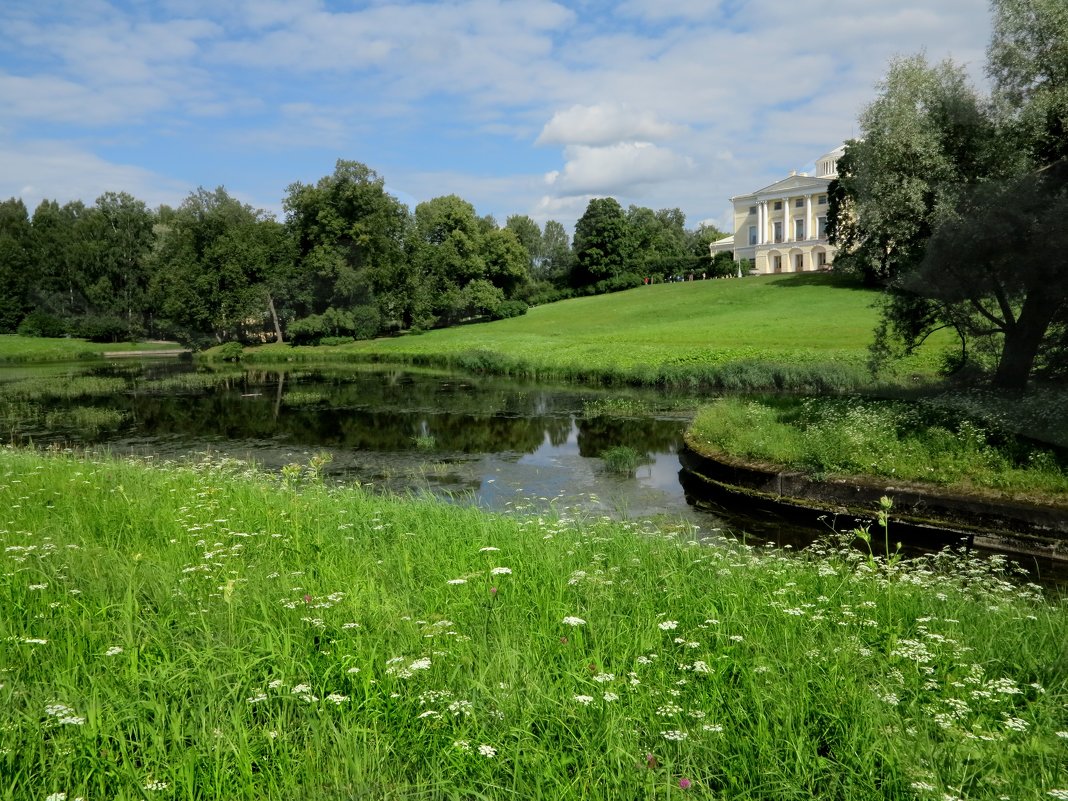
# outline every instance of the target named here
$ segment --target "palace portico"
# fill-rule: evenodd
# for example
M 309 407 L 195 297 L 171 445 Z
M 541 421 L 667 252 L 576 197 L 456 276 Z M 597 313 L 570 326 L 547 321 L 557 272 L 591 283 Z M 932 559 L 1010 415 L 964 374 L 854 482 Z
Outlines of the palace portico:
M 836 164 L 843 148 L 839 148 L 817 160 L 817 175 L 795 173 L 771 185 L 752 193 L 731 198 L 734 209 L 734 234 L 711 244 L 711 254 L 730 251 L 737 262 L 747 259 L 753 261 L 753 271 L 761 274 L 811 271 L 829 268 L 833 260 L 834 248 L 828 243 L 826 232 L 828 201 L 828 186 L 836 174 Z

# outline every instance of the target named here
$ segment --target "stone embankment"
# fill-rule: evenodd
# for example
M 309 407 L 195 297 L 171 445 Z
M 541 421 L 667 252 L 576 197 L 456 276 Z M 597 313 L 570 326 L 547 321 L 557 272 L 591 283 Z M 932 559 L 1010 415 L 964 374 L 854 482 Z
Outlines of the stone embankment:
M 1068 504 L 1054 505 L 992 499 L 944 490 L 934 486 L 869 477 L 829 477 L 821 480 L 771 465 L 756 464 L 729 456 L 704 454 L 687 445 L 680 454 L 680 460 L 690 479 L 684 483 L 695 501 L 744 501 L 757 510 L 772 512 L 799 524 L 818 526 L 831 522 L 838 532 L 869 524 L 876 517 L 880 498 L 885 495 L 894 501 L 889 523 L 892 541 L 906 541 L 923 548 L 937 548 L 965 540 L 971 545 L 1018 555 L 1032 555 L 1058 560 L 1068 560 Z

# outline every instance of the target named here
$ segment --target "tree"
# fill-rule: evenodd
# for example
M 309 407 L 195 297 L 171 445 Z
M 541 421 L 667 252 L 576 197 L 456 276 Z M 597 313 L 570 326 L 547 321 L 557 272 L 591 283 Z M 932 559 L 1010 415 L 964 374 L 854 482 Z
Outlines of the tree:
M 185 200 L 162 233 L 156 255 L 158 266 L 153 287 L 154 299 L 164 315 L 178 327 L 180 339 L 195 345 L 202 336 L 209 335 L 217 342 L 242 337 L 250 320 L 266 320 L 285 277 L 292 272 L 286 261 L 292 255 L 279 225 L 262 212 L 239 202 L 220 187 L 213 191 L 198 189 Z M 280 324 L 275 318 L 271 323 L 277 332 Z
M 82 219 L 85 227 L 84 239 L 90 254 L 89 276 L 83 285 L 89 312 L 101 317 L 121 321 L 128 336 L 142 334 L 147 313 L 147 296 L 150 279 L 149 257 L 153 244 L 153 216 L 144 203 L 125 192 L 107 192 L 99 197 L 94 205 Z
M 1068 108 L 1068 11 L 1060 0 L 994 0 L 994 35 L 988 53 L 994 95 L 985 101 L 968 85 L 960 69 L 946 63 L 930 69 L 920 56 L 893 62 L 880 96 L 861 115 L 862 140 L 849 143 L 839 166 L 839 178 L 831 187 L 831 235 L 839 249 L 835 269 L 848 268 L 888 287 L 874 350 L 876 357 L 912 350 L 937 328 L 953 327 L 961 344 L 960 365 L 976 347 L 992 349 L 996 363 L 991 381 L 1000 388 L 1023 389 L 1036 366 L 1050 373 L 1067 370 L 1064 330 L 1068 319 L 1068 282 L 1064 278 L 1064 218 L 1068 179 L 1064 131 Z
M 583 215 L 576 223 L 574 239 L 574 264 L 572 272 L 572 284 L 576 287 L 584 287 L 606 279 L 621 275 L 626 271 L 631 253 L 630 232 L 626 216 L 618 202 L 613 197 L 592 199 Z
M 510 299 L 515 297 L 520 288 L 530 280 L 529 253 L 523 246 L 513 230 L 506 228 L 492 231 L 484 236 L 482 242 L 482 256 L 485 267 L 485 274 L 490 283 L 501 290 L 506 298 Z
M 1024 388 L 1037 360 L 1048 372 L 1064 372 L 1063 356 L 1044 341 L 1057 320 L 1068 323 L 1068 276 L 1064 255 L 1068 250 L 1068 227 L 1064 223 L 1068 210 L 1068 160 L 1061 160 L 1051 167 L 1002 184 L 980 184 L 958 205 L 958 215 L 938 226 L 930 240 L 926 257 L 916 272 L 906 278 L 903 285 L 937 304 L 935 320 L 948 322 L 969 338 L 997 335 L 1003 343 L 993 380 L 995 385 L 1008 388 Z
M 649 275 L 663 276 L 690 271 L 695 265 L 687 249 L 687 237 L 685 229 L 685 215 L 678 209 L 665 209 L 655 212 L 651 209 L 632 205 L 628 209 L 626 217 L 629 231 L 630 250 L 629 271 Z
M 830 193 L 829 232 L 838 250 L 835 260 L 836 269 L 862 275 L 868 282 L 891 284 L 898 275 L 910 272 L 919 264 L 938 215 L 951 207 L 959 188 L 993 174 L 993 125 L 961 67 L 947 61 L 931 68 L 922 55 L 892 61 L 879 97 L 865 109 L 860 118 L 863 139 L 847 142 L 845 155 L 838 162 L 838 177 Z
M 323 177 L 313 186 L 297 182 L 289 186 L 283 204 L 286 211 L 286 223 L 295 243 L 297 264 L 310 290 L 303 312 L 320 314 L 330 307 L 349 308 L 360 305 L 377 305 L 388 320 L 405 315 L 408 310 L 397 287 L 407 287 L 412 280 L 406 271 L 404 246 L 410 222 L 409 209 L 385 191 L 383 178 L 363 163 L 338 159 L 332 175 Z
M 542 256 L 541 275 L 556 286 L 563 287 L 566 283 L 571 272 L 573 264 L 573 254 L 567 231 L 562 224 L 554 220 L 548 220 L 545 225 L 543 233 L 541 250 Z
M 505 229 L 513 232 L 528 254 L 528 270 L 531 277 L 537 279 L 542 278 L 541 269 L 544 260 L 543 247 L 543 234 L 541 229 L 533 219 L 526 215 L 510 215 L 506 220 Z
M 20 199 L 12 198 L 0 203 L 0 332 L 14 332 L 22 319 L 30 309 L 30 299 L 29 295 L 33 253 L 32 230 L 27 209 Z

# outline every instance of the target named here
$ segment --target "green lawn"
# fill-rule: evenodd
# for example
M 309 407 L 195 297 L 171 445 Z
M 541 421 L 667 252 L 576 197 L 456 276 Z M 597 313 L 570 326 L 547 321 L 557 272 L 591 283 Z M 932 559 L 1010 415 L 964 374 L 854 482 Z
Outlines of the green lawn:
M 10 334 L 0 334 L 0 363 L 15 363 L 59 361 L 99 358 L 106 352 L 149 350 L 173 350 L 182 347 L 176 343 L 138 342 L 97 343 L 75 338 L 50 338 L 26 337 Z
M 585 378 L 606 375 L 649 383 L 675 383 L 689 376 L 714 376 L 742 365 L 775 365 L 811 374 L 847 373 L 850 384 L 867 381 L 864 369 L 878 314 L 873 305 L 879 294 L 847 283 L 832 275 L 814 275 L 756 277 L 655 285 L 613 294 L 574 299 L 534 308 L 521 318 L 436 330 L 422 335 L 358 342 L 337 347 L 301 348 L 273 345 L 252 350 L 247 357 L 254 360 L 345 358 L 371 358 L 411 360 L 493 368 L 506 372 Z M 936 339 L 920 355 L 898 368 L 902 371 L 933 375 L 944 339 Z

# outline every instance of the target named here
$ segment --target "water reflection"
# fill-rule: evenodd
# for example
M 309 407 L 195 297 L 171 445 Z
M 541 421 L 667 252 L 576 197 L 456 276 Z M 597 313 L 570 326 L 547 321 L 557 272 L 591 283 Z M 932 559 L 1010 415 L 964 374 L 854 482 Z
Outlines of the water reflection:
M 326 473 L 337 480 L 356 481 L 396 492 L 432 492 L 494 509 L 508 509 L 522 502 L 536 508 L 583 509 L 620 516 L 668 515 L 709 525 L 709 518 L 688 507 L 679 479 L 678 450 L 688 417 L 686 401 L 651 392 L 548 385 L 393 368 L 328 371 L 302 369 L 285 372 L 232 370 L 219 373 L 197 372 L 191 364 L 157 363 L 92 368 L 70 366 L 65 377 L 74 383 L 81 374 L 122 376 L 126 391 L 87 397 L 41 397 L 37 401 L 50 410 L 89 406 L 121 410 L 125 416 L 120 428 L 95 433 L 45 426 L 39 421 L 14 427 L 13 439 L 46 444 L 106 446 L 113 453 L 181 457 L 205 451 L 252 460 L 272 471 L 324 451 L 332 457 Z M 631 476 L 607 473 L 599 456 L 607 449 L 621 446 L 633 449 L 644 461 Z M 626 400 L 631 408 L 646 410 L 642 416 L 587 415 L 587 403 Z

